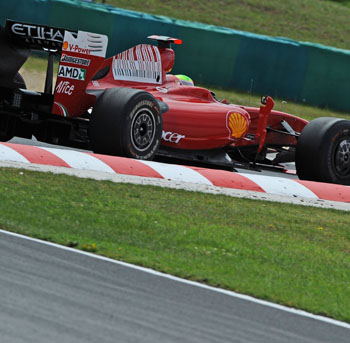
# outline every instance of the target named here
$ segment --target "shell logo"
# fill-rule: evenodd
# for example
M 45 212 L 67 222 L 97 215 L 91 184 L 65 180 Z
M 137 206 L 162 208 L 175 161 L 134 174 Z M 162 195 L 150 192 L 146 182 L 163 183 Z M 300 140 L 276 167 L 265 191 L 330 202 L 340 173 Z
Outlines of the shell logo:
M 243 114 L 235 112 L 228 112 L 226 118 L 227 127 L 229 131 L 229 138 L 235 140 L 241 138 L 246 132 L 248 128 L 248 118 L 246 118 Z
M 66 41 L 64 41 L 63 46 L 62 45 L 63 50 L 67 50 L 68 48 L 68 42 Z

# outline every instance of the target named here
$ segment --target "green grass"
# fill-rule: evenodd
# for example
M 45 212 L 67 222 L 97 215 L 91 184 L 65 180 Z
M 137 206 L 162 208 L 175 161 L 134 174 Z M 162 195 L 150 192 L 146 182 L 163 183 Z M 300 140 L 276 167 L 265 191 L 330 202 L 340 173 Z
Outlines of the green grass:
M 350 308 L 347 301 L 350 297 L 349 281 L 350 277 L 350 232 L 348 228 L 350 213 L 316 208 L 241 199 L 153 187 L 102 182 L 66 176 L 2 168 L 0 172 L 0 190 L 2 197 L 0 204 L 0 228 L 70 246 L 148 267 L 182 277 L 256 296 L 265 299 L 343 320 L 350 321 Z
M 282 36 L 297 40 L 314 42 L 346 49 L 350 49 L 350 38 L 348 21 L 350 16 L 350 8 L 334 1 L 320 0 L 243 0 L 224 0 L 214 1 L 192 0 L 180 0 L 176 1 L 166 0 L 106 0 L 106 3 L 118 7 L 154 14 L 163 15 L 179 19 L 201 22 L 246 31 L 273 36 Z

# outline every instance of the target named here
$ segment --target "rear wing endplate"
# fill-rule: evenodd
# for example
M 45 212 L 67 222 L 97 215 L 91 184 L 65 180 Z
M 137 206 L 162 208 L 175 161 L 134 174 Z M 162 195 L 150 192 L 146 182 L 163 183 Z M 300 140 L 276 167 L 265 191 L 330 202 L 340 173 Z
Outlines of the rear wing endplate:
M 76 35 L 66 30 L 64 36 L 57 77 L 54 95 L 54 104 L 52 113 L 64 116 L 79 116 L 85 113 L 88 108 L 92 106 L 96 100 L 95 95 L 86 94 L 86 89 L 88 84 L 104 63 L 108 42 L 108 37 L 104 35 L 82 31 L 78 31 Z
M 52 50 L 61 51 L 64 40 L 64 35 L 67 30 L 61 28 L 50 26 L 36 24 L 20 22 L 11 20 L 6 20 L 5 29 L 6 33 L 13 43 L 17 44 L 23 47 L 35 50 Z M 70 33 L 76 36 L 78 31 L 69 30 Z

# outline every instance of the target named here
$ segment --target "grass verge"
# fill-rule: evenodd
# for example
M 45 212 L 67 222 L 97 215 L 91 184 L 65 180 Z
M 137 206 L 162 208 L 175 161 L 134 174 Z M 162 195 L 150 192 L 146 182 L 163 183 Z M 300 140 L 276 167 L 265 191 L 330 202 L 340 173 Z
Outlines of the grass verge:
M 320 0 L 245 0 L 222 0 L 218 1 L 184 0 L 171 1 L 167 0 L 105 0 L 106 3 L 117 7 L 180 19 L 227 27 L 240 30 L 273 36 L 281 36 L 290 38 L 300 41 L 310 41 L 340 48 L 349 49 L 350 41 L 348 19 L 350 15 L 350 8 L 334 1 Z M 94 0 L 98 3 L 103 0 Z
M 4 168 L 0 170 L 0 190 L 3 198 L 0 204 L 0 228 L 88 251 L 137 264 L 189 279 L 232 290 L 350 322 L 350 308 L 347 301 L 350 297 L 348 282 L 350 278 L 350 232 L 348 228 L 350 214 L 338 211 L 226 197 L 146 186 L 139 186 L 89 180 L 66 176 Z

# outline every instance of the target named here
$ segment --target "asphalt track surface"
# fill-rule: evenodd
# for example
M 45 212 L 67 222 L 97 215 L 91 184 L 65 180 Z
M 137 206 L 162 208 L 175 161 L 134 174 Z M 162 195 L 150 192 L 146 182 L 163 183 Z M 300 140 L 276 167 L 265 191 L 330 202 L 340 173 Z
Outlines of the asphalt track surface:
M 61 248 L 26 239 L 0 231 L 0 286 L 1 292 L 0 309 L 0 327 L 1 343 L 91 342 L 95 343 L 114 342 L 177 342 L 221 342 L 316 343 L 349 343 L 350 329 L 293 313 L 266 306 L 208 289 L 101 259 L 65 248 Z

